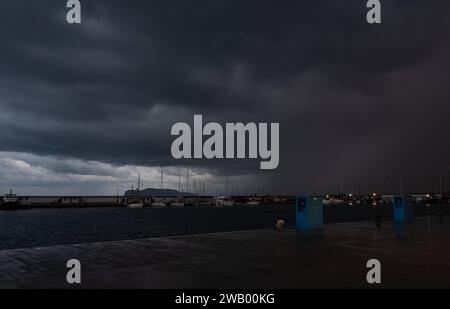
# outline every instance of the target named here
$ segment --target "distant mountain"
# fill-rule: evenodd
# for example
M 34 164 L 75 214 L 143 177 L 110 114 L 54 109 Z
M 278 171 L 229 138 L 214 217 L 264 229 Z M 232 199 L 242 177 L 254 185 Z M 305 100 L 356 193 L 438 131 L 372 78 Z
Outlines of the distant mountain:
M 131 196 L 162 196 L 173 197 L 182 195 L 185 196 L 193 196 L 193 194 L 189 193 L 180 193 L 179 191 L 170 189 L 161 189 L 147 188 L 149 189 L 144 189 L 139 191 L 135 190 L 129 190 L 125 192 L 124 196 L 128 197 Z

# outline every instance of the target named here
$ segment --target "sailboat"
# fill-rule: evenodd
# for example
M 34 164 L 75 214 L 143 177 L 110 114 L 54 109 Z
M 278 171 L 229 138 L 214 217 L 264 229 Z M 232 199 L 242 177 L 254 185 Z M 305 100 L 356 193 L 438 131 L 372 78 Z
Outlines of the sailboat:
M 144 207 L 144 203 L 142 201 L 138 200 L 131 200 L 127 205 L 128 208 L 142 208 Z
M 229 196 L 218 196 L 214 198 L 213 204 L 216 206 L 233 206 L 235 205 L 235 201 Z
M 133 199 L 129 201 L 128 200 L 127 207 L 130 208 L 143 208 L 144 206 L 144 201 L 139 198 L 140 196 L 140 191 L 141 181 L 140 172 L 138 176 L 137 192 L 138 197 L 137 199 Z
M 170 204 L 171 207 L 184 207 L 185 205 L 183 196 L 182 192 L 181 177 L 181 169 L 179 169 L 178 182 L 178 188 L 179 196 L 176 201 L 172 201 Z
M 167 203 L 163 200 L 165 199 L 160 199 L 162 200 L 155 200 L 151 205 L 152 207 L 157 208 L 163 208 L 167 206 Z M 161 178 L 160 182 L 161 190 L 161 195 L 163 195 L 163 171 L 161 168 Z
M 256 200 L 251 200 L 245 203 L 247 204 L 244 205 L 251 206 L 257 206 L 261 204 L 261 202 Z

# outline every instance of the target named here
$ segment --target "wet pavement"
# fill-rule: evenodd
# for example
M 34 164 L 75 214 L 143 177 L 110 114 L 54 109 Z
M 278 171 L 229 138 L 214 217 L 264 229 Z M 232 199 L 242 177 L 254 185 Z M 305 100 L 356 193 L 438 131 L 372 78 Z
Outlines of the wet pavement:
M 413 224 L 396 225 L 392 222 L 384 222 L 378 230 L 374 222 L 343 223 L 326 225 L 319 231 L 297 232 L 291 228 L 279 233 L 269 229 L 135 240 L 0 251 L 0 288 L 222 288 L 226 289 L 237 288 L 450 288 L 450 220 L 439 221 L 436 217 L 417 219 Z M 66 262 L 71 259 L 78 259 L 81 263 L 82 285 L 69 285 L 66 281 Z M 381 263 L 382 285 L 369 285 L 366 281 L 366 262 L 371 259 L 378 259 Z

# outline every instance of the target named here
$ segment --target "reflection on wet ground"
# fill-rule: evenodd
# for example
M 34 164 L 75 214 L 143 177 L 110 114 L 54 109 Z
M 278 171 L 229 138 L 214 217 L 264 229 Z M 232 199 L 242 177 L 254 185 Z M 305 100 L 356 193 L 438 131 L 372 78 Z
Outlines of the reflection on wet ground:
M 372 221 L 324 225 L 323 229 L 305 232 L 296 232 L 292 228 L 279 233 L 272 229 L 196 235 L 50 247 L 37 249 L 0 250 L 0 287 L 41 288 L 69 288 L 65 280 L 67 260 L 77 258 L 82 262 L 83 276 L 81 288 L 322 288 L 450 288 L 450 248 L 447 243 L 450 236 L 450 220 L 433 216 L 416 220 L 411 224 L 396 224 L 386 221 L 378 228 Z M 381 263 L 382 285 L 372 286 L 366 282 L 367 269 L 366 262 L 377 258 Z

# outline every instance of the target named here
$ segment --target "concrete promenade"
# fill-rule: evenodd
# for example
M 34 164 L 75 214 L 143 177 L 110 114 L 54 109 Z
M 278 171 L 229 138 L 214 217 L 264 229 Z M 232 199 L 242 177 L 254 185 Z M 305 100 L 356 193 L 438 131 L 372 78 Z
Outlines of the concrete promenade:
M 450 288 L 450 220 L 446 217 L 441 223 L 436 217 L 417 219 L 412 225 L 396 226 L 391 222 L 384 222 L 379 230 L 373 222 L 362 222 L 325 225 L 323 229 L 310 232 L 297 232 L 291 228 L 281 232 L 262 230 L 161 238 L 13 250 L 0 251 L 0 288 L 224 288 L 228 289 L 235 288 Z M 66 262 L 70 259 L 78 259 L 82 265 L 82 284 L 77 286 L 66 284 Z M 382 285 L 370 286 L 366 283 L 367 261 L 374 258 L 380 260 L 382 265 Z

